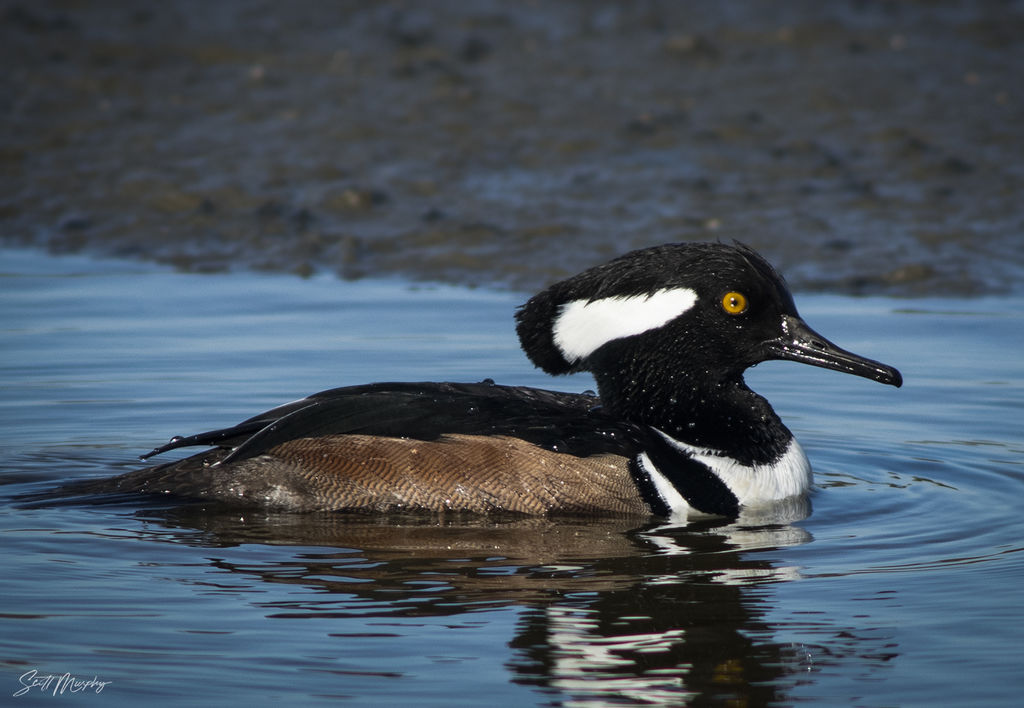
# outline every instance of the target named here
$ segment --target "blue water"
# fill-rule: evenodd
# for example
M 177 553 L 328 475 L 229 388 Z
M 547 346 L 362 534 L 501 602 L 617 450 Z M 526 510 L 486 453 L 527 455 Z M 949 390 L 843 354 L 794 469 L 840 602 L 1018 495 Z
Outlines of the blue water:
M 903 390 L 790 363 L 762 364 L 747 379 L 769 398 L 803 443 L 817 471 L 812 514 L 789 525 L 710 524 L 672 529 L 620 521 L 390 518 L 215 513 L 167 506 L 26 507 L 9 499 L 65 480 L 104 476 L 136 467 L 137 455 L 177 434 L 218 427 L 319 389 L 374 380 L 480 380 L 581 390 L 593 386 L 587 377 L 554 380 L 531 368 L 516 346 L 510 313 L 527 295 L 388 282 L 243 274 L 187 275 L 147 265 L 0 250 L 0 491 L 0 704 L 51 705 L 72 678 L 107 682 L 93 703 L 203 705 L 219 703 L 390 705 L 674 705 L 688 700 L 821 705 L 1016 705 L 1024 687 L 1022 660 L 1024 493 L 1024 298 L 889 300 L 797 295 L 801 312 L 816 329 L 846 348 L 897 365 L 906 377 Z M 44 683 L 14 697 L 33 676 Z

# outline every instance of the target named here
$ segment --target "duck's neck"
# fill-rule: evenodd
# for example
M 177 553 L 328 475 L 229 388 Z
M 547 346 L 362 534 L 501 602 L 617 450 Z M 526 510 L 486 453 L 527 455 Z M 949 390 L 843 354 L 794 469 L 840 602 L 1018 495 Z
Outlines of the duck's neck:
M 651 426 L 680 442 L 726 455 L 745 465 L 772 463 L 785 454 L 792 436 L 767 401 L 747 387 L 741 376 L 718 381 L 710 381 L 706 378 L 678 373 L 634 371 L 624 370 L 611 375 L 595 374 L 602 402 L 607 411 L 626 420 Z

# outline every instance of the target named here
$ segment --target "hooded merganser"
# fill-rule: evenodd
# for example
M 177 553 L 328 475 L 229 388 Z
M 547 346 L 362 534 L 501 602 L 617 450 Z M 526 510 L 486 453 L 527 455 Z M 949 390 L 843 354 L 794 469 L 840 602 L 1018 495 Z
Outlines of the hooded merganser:
M 515 315 L 520 342 L 531 362 L 551 375 L 589 370 L 596 379 L 599 396 L 481 383 L 382 383 L 331 389 L 273 409 L 228 428 L 173 439 L 142 458 L 187 446 L 213 446 L 196 455 L 115 477 L 89 491 L 165 494 L 286 510 L 438 511 L 638 514 L 677 517 L 695 513 L 736 517 L 741 507 L 771 503 L 805 494 L 811 484 L 811 469 L 804 452 L 766 400 L 746 387 L 743 372 L 764 360 L 785 359 L 853 374 L 896 386 L 903 382 L 898 370 L 838 348 L 805 325 L 782 278 L 757 252 L 741 244 L 671 244 L 635 251 L 550 286 L 521 306 Z

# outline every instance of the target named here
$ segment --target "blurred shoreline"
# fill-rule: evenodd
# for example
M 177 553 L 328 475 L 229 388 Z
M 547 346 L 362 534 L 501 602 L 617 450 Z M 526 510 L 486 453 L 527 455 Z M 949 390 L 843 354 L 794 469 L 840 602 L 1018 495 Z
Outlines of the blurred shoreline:
M 976 295 L 1021 290 L 1024 163 L 1024 5 L 1004 2 L 691 3 L 343 2 L 180 2 L 156 3 L 49 1 L 0 4 L 0 87 L 7 119 L 0 144 L 0 243 L 157 261 L 195 272 L 246 269 L 406 278 L 529 290 L 627 250 L 675 240 L 741 240 L 765 252 L 798 290 L 897 295 Z

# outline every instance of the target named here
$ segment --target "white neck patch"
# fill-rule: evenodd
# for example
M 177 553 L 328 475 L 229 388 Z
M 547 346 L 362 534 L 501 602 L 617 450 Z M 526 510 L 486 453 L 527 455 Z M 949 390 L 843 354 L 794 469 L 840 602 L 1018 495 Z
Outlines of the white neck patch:
M 588 356 L 605 344 L 616 339 L 639 334 L 662 326 L 692 308 L 698 299 L 696 293 L 689 288 L 661 289 L 650 295 L 617 296 L 593 300 L 575 300 L 562 305 L 553 325 L 553 341 L 568 362 L 573 363 Z
M 655 429 L 669 444 L 705 465 L 725 483 L 737 498 L 741 505 L 748 506 L 770 503 L 806 493 L 812 482 L 811 466 L 802 448 L 793 437 L 783 455 L 775 461 L 767 464 L 743 465 L 717 451 L 697 447 L 675 439 L 659 430 Z

